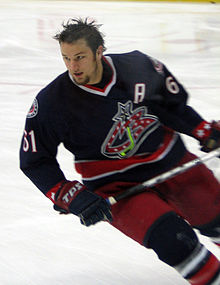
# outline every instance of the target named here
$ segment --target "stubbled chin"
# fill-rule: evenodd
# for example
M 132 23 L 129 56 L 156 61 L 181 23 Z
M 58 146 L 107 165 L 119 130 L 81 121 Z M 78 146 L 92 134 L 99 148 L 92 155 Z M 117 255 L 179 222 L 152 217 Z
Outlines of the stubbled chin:
M 89 80 L 89 78 L 84 78 L 86 79 L 81 78 L 83 79 L 78 78 L 74 78 L 75 82 L 79 85 L 84 85 L 88 84 Z

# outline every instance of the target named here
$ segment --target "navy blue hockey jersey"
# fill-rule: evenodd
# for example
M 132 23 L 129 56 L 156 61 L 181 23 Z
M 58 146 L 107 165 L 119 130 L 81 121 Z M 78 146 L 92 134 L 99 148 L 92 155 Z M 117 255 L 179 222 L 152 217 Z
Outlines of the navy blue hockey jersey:
M 82 176 L 83 183 L 91 190 L 110 182 L 119 181 L 142 182 L 175 166 L 183 156 L 185 152 L 185 147 L 178 132 L 192 136 L 192 130 L 204 120 L 192 108 L 187 105 L 187 94 L 183 87 L 166 68 L 162 63 L 137 51 L 129 53 L 121 54 L 110 54 L 103 57 L 103 64 L 106 70 L 112 75 L 104 80 L 104 85 L 77 85 L 67 71 L 60 75 L 52 82 L 39 92 L 32 105 L 27 116 L 24 133 L 20 150 L 20 168 L 44 194 L 56 184 L 65 178 L 56 158 L 58 145 L 62 143 L 75 157 L 75 168 Z

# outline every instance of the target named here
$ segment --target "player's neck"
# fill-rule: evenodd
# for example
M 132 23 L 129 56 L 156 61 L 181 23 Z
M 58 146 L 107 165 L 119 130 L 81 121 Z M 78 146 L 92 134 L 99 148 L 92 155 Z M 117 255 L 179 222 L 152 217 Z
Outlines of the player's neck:
M 94 87 L 95 87 L 99 88 L 104 89 L 107 84 L 111 81 L 112 75 L 112 70 L 108 63 L 103 59 L 105 58 L 102 58 L 102 75 L 101 79 L 98 83 L 94 84 L 91 85 Z
M 103 75 L 103 65 L 101 60 L 96 62 L 98 63 L 97 64 L 95 69 L 94 78 L 92 78 L 88 84 L 89 85 L 99 84 L 101 82 Z

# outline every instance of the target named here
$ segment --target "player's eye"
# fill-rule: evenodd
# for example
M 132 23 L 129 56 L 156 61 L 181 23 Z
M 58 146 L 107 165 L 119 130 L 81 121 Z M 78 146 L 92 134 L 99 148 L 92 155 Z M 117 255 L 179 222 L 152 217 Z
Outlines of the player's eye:
M 83 56 L 77 56 L 76 60 L 78 61 L 83 59 L 85 57 Z
M 67 56 L 63 56 L 63 59 L 66 61 L 70 61 L 70 60 Z

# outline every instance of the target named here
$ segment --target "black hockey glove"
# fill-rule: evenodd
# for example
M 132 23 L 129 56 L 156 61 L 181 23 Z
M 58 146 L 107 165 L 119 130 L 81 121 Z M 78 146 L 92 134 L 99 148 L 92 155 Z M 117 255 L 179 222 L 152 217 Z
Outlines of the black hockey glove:
M 210 132 L 208 136 L 203 140 L 200 143 L 202 147 L 201 146 L 201 150 L 205 152 L 209 152 L 219 147 L 220 147 L 220 121 L 213 121 L 210 126 L 211 126 Z
M 107 221 L 112 222 L 112 216 L 110 206 L 105 199 L 98 195 L 92 192 L 88 191 L 84 185 L 77 181 L 65 181 L 60 183 L 55 186 L 47 193 L 47 197 L 51 199 L 54 203 L 54 209 L 58 211 L 62 214 L 66 214 L 71 213 L 75 215 L 79 216 L 80 220 L 83 225 L 88 226 L 95 224 L 100 221 Z

